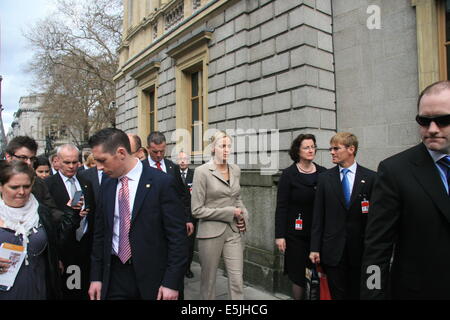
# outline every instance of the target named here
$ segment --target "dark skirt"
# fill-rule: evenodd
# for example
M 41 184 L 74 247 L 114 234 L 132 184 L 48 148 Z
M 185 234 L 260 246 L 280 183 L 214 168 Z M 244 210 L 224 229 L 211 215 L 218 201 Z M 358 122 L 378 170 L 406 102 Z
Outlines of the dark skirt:
M 288 275 L 289 279 L 295 284 L 304 288 L 305 284 L 305 274 L 306 268 L 311 268 L 311 264 L 309 259 L 310 247 L 310 239 L 303 238 L 291 236 L 286 236 L 286 247 L 284 265 L 284 273 Z

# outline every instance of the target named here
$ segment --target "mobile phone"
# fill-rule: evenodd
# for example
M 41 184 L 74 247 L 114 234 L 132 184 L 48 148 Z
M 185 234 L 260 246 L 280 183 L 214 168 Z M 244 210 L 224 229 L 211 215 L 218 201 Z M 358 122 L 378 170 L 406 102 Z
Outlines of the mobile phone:
M 83 193 L 80 189 L 79 191 L 76 191 L 72 200 L 71 205 L 72 206 L 76 206 L 80 200 L 83 195 Z

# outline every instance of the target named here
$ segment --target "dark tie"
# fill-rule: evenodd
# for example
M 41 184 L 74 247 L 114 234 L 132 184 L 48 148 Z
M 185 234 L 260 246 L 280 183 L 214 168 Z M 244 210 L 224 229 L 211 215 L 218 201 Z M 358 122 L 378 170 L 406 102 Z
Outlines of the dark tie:
M 157 160 L 156 165 L 158 170 L 162 171 L 162 168 L 159 160 L 158 162 Z
M 449 188 L 449 196 L 450 194 L 450 156 L 445 156 L 447 157 L 444 157 L 437 162 L 440 167 L 444 172 L 446 176 L 447 180 L 447 184 Z
M 351 192 L 350 188 L 350 184 L 348 179 L 347 174 L 350 170 L 346 168 L 344 169 L 340 170 L 343 174 L 342 182 L 341 180 L 344 195 L 345 201 L 347 208 L 349 207 L 350 201 Z
M 131 257 L 131 248 L 129 240 L 129 233 L 131 221 L 131 217 L 130 208 L 129 198 L 128 177 L 125 176 L 120 179 L 122 185 L 119 191 L 118 197 L 119 209 L 120 222 L 119 233 L 119 243 L 118 256 L 122 263 L 126 263 Z

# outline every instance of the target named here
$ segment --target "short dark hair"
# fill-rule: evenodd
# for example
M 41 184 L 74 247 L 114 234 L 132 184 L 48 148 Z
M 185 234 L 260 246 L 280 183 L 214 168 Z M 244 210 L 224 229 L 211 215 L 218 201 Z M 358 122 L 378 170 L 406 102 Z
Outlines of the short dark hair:
M 417 106 L 417 110 L 419 110 L 420 103 L 424 95 L 435 94 L 437 94 L 445 90 L 450 90 L 450 81 L 448 80 L 441 80 L 443 81 L 438 81 L 427 86 L 420 94 L 418 98 Z
M 2 161 L 0 164 L 0 184 L 4 185 L 5 184 L 16 174 L 23 173 L 27 175 L 32 183 L 34 180 L 35 175 L 34 171 L 29 165 L 22 161 L 16 160 L 10 161 L 12 162 Z
M 131 154 L 131 149 L 129 139 L 126 133 L 120 129 L 114 128 L 106 128 L 99 131 L 89 138 L 89 144 L 91 148 L 101 145 L 103 147 L 103 151 L 112 154 L 114 154 L 119 147 L 124 147 L 129 154 Z
M 165 138 L 164 134 L 158 131 L 154 131 L 150 133 L 147 138 L 147 144 L 149 147 L 151 143 L 153 143 L 157 145 L 159 145 L 166 142 L 166 138 Z
M 316 137 L 312 134 L 299 134 L 293 141 L 290 149 L 289 154 L 292 160 L 296 163 L 300 161 L 299 151 L 300 149 L 301 143 L 305 140 L 313 140 L 315 146 L 316 142 Z
M 136 152 L 142 148 L 142 142 L 140 137 L 136 134 L 132 134 L 131 136 L 133 139 L 136 145 L 136 150 L 133 152 Z
M 51 167 L 49 160 L 44 156 L 39 156 L 35 162 L 33 163 L 33 167 L 35 171 L 39 166 L 48 166 L 50 169 Z
M 28 149 L 32 152 L 36 154 L 37 152 L 38 146 L 36 142 L 33 138 L 26 136 L 18 136 L 14 138 L 8 143 L 8 144 L 5 150 L 5 152 L 9 154 L 9 155 L 13 155 L 17 150 L 23 147 L 27 148 Z

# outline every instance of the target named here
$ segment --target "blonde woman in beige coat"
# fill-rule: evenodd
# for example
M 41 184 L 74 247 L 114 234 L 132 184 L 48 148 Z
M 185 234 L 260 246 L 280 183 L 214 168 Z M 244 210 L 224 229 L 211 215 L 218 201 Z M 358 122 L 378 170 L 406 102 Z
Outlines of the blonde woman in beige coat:
M 201 268 L 201 292 L 203 300 L 212 300 L 216 298 L 215 286 L 217 269 L 222 255 L 228 275 L 229 298 L 233 300 L 243 300 L 243 248 L 242 234 L 247 230 L 248 222 L 248 214 L 240 195 L 240 169 L 237 165 L 228 163 L 228 159 L 231 151 L 231 139 L 224 131 L 219 131 L 214 135 L 211 145 L 212 158 L 209 162 L 198 167 L 194 172 L 191 206 L 193 217 L 199 219 L 197 238 Z

